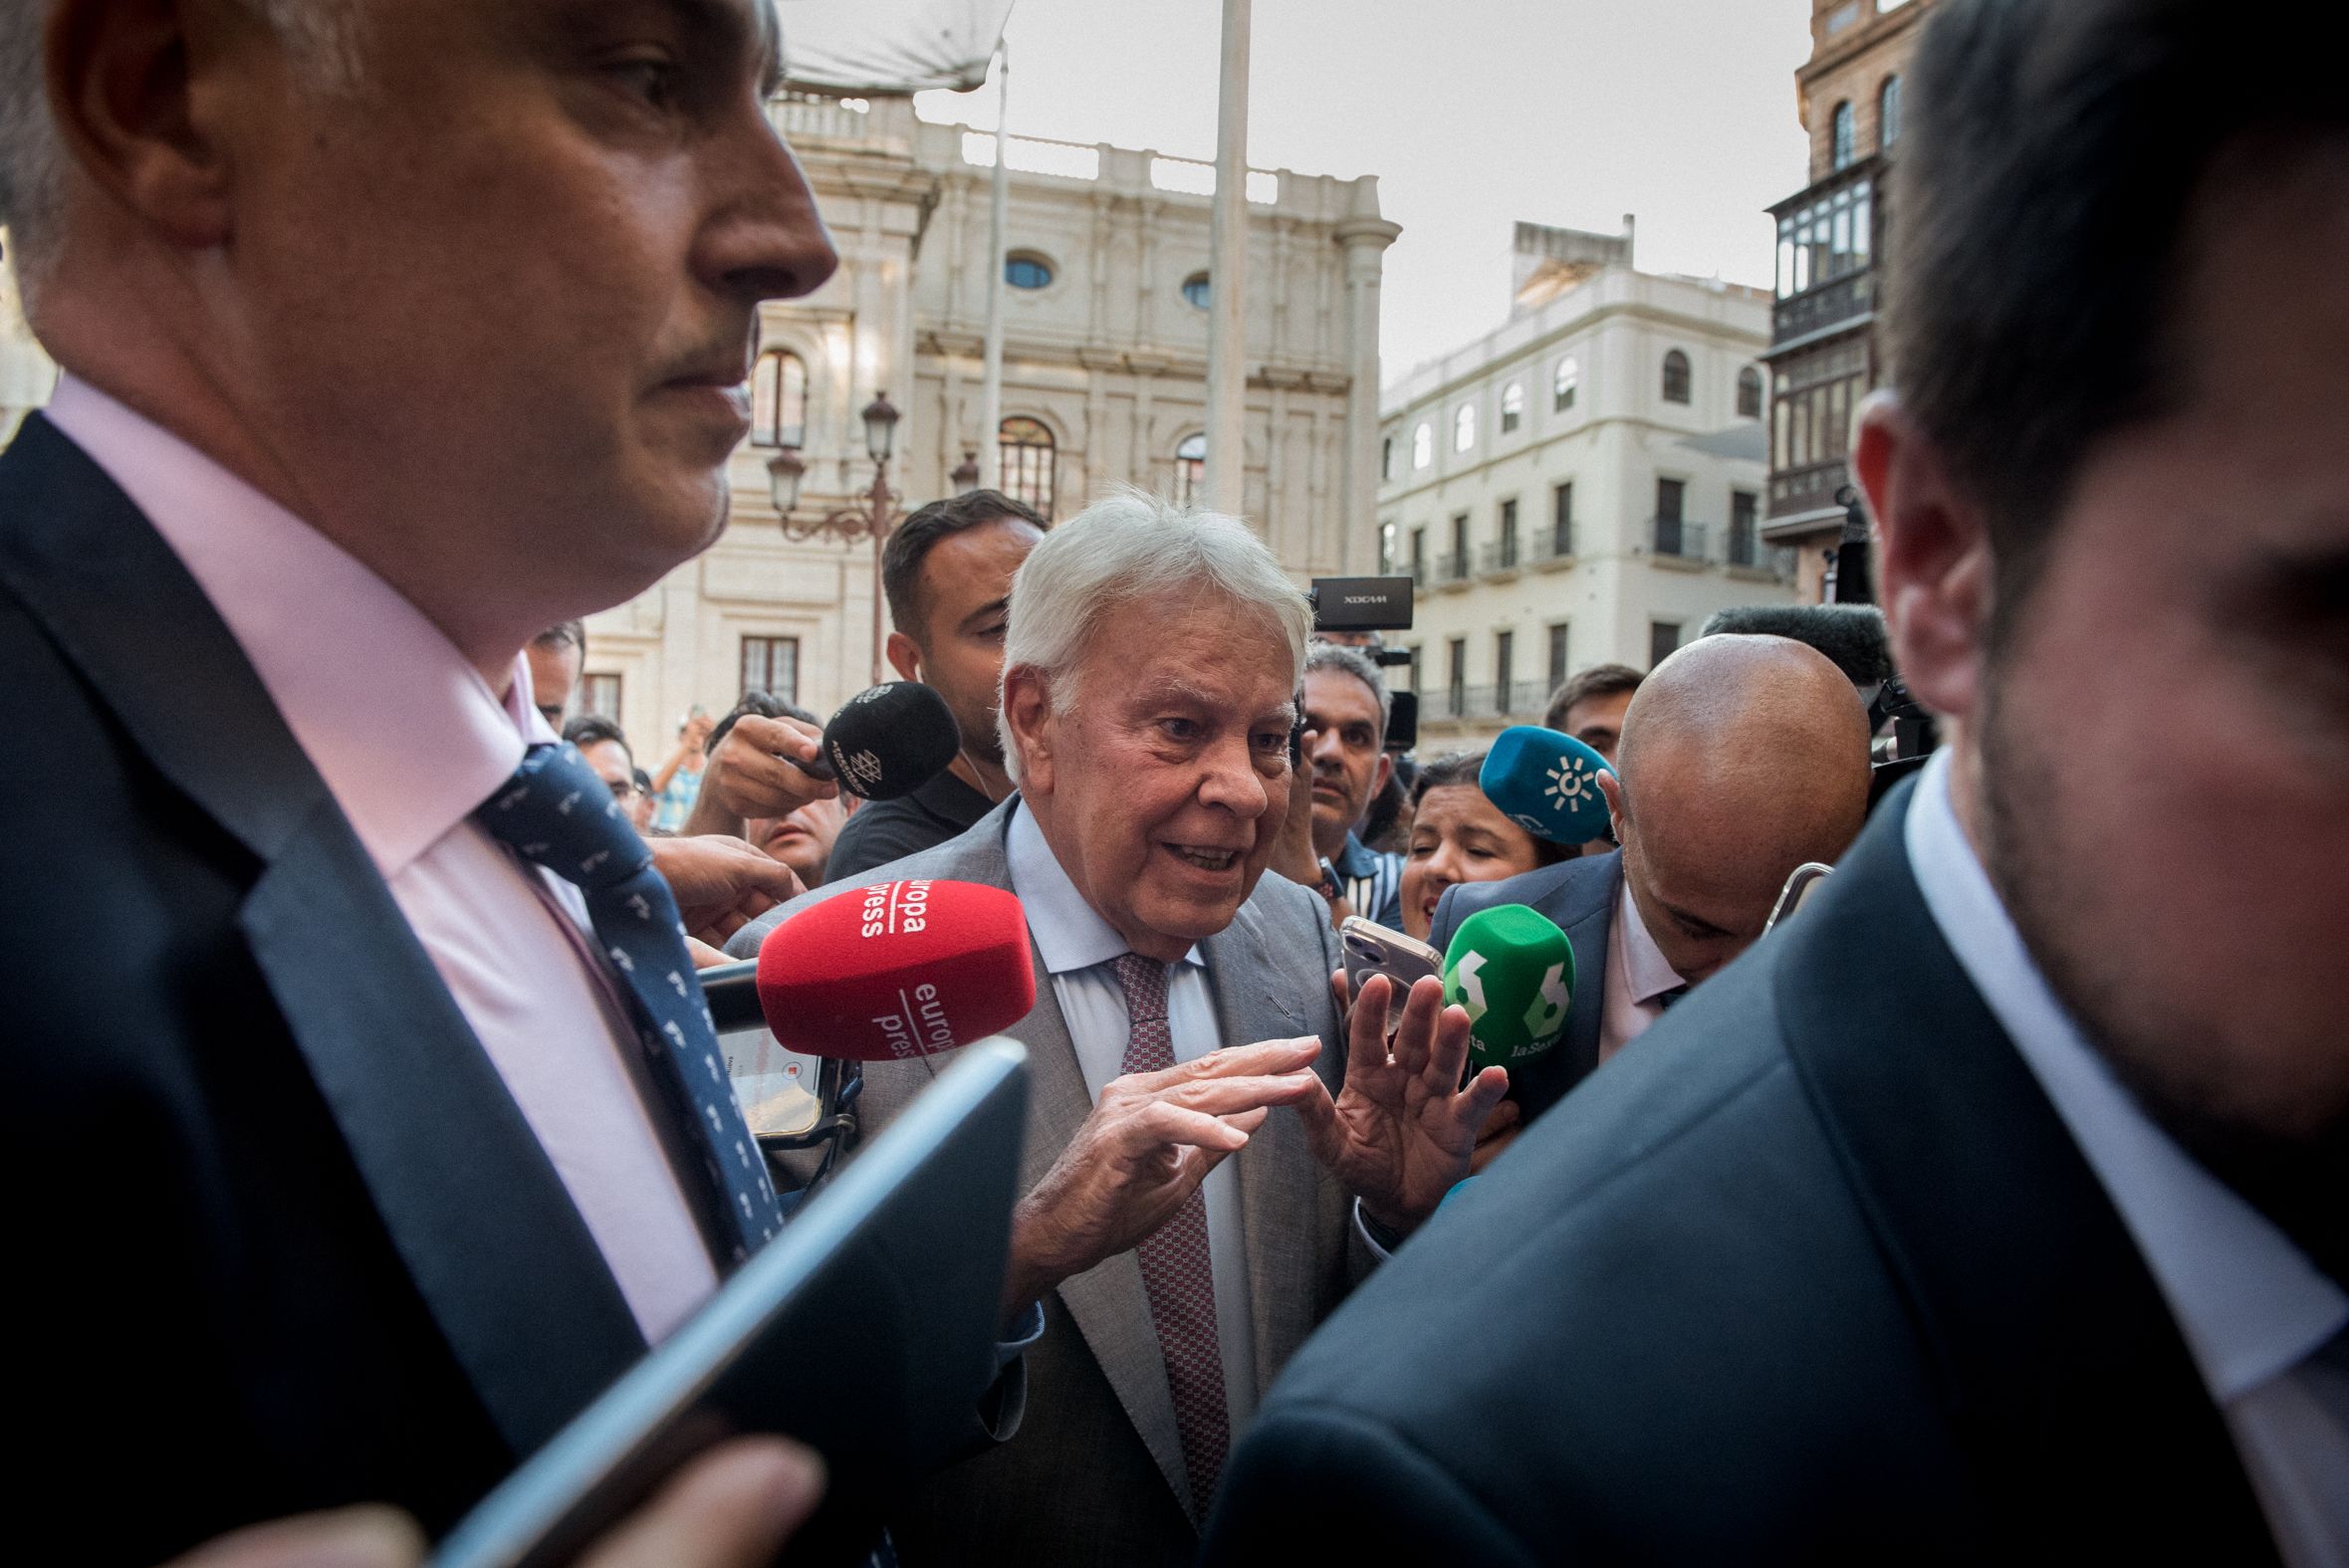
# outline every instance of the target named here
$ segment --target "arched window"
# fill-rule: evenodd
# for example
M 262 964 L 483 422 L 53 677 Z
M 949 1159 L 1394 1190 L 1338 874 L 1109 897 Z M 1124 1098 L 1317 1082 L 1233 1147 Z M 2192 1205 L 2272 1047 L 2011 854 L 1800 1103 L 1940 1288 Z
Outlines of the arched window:
M 1832 112 L 1830 160 L 1832 170 L 1842 170 L 1854 162 L 1856 154 L 1853 107 L 1848 100 L 1837 104 Z
M 1691 366 L 1688 356 L 1676 347 L 1664 356 L 1662 372 L 1662 396 L 1665 401 L 1686 405 L 1692 402 Z
M 1474 403 L 1463 403 L 1456 411 L 1454 425 L 1454 442 L 1456 452 L 1468 452 L 1475 446 L 1477 431 L 1476 409 Z
M 1198 272 L 1185 279 L 1181 286 L 1182 297 L 1191 305 L 1202 310 L 1208 309 L 1211 303 L 1211 278 L 1208 272 Z
M 1500 403 L 1501 432 L 1506 433 L 1514 432 L 1520 428 L 1525 405 L 1525 395 L 1523 385 L 1517 382 L 1511 382 L 1504 388 Z
M 1011 287 L 1024 290 L 1042 290 L 1054 281 L 1054 269 L 1047 259 L 1032 253 L 1018 253 L 1007 257 L 1005 264 L 1005 281 Z
M 1762 418 L 1763 388 L 1761 373 L 1756 367 L 1749 365 L 1740 371 L 1737 387 L 1737 415 L 1742 418 Z
M 1569 354 L 1558 361 L 1553 372 L 1553 411 L 1563 411 L 1572 407 L 1576 398 L 1579 376 L 1577 360 Z
M 1878 151 L 1890 150 L 1900 135 L 1902 85 L 1901 77 L 1896 74 L 1887 76 L 1880 87 L 1878 103 Z
M 1413 439 L 1413 467 L 1415 471 L 1427 468 L 1432 461 L 1432 428 L 1427 422 L 1421 422 L 1415 429 Z
M 752 442 L 757 446 L 798 448 L 804 445 L 807 383 L 806 366 L 798 355 L 788 350 L 774 349 L 762 354 L 754 370 L 752 384 L 753 406 Z
M 1204 464 L 1208 445 L 1204 433 L 1195 433 L 1181 440 L 1175 450 L 1176 498 L 1179 503 L 1189 504 L 1199 497 L 1204 487 Z
M 999 428 L 999 449 L 1004 493 L 1027 504 L 1049 521 L 1053 518 L 1055 479 L 1055 443 L 1051 431 L 1039 421 L 1022 415 L 1004 419 Z

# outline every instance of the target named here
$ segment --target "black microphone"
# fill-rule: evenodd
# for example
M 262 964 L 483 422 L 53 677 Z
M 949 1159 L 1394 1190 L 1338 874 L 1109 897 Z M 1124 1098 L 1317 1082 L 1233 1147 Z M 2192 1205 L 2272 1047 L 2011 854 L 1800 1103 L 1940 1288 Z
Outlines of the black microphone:
M 1776 635 L 1807 644 L 1833 662 L 1852 684 L 1866 693 L 1888 679 L 1893 670 L 1883 613 L 1873 605 L 1839 603 L 1826 605 L 1754 605 L 1718 610 L 1704 622 L 1699 636 L 1721 633 Z
M 794 764 L 815 777 L 837 781 L 841 788 L 864 799 L 887 800 L 910 794 L 945 772 L 961 749 L 961 733 L 950 708 L 936 691 L 920 683 L 903 681 L 875 686 L 844 703 L 822 732 L 821 764 Z

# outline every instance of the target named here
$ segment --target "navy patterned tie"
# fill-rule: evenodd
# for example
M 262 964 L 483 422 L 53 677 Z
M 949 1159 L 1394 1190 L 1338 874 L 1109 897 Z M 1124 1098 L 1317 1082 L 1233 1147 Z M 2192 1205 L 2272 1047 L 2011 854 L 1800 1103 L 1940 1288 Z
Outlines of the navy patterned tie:
M 483 827 L 526 859 L 581 887 L 595 936 L 635 1012 L 634 1022 L 653 1077 L 694 1130 L 710 1180 L 724 1198 L 737 1263 L 780 1231 L 783 1219 L 768 1171 L 738 1107 L 670 890 L 652 866 L 651 850 L 628 822 L 606 784 L 571 744 L 531 746 L 516 777 L 474 814 Z

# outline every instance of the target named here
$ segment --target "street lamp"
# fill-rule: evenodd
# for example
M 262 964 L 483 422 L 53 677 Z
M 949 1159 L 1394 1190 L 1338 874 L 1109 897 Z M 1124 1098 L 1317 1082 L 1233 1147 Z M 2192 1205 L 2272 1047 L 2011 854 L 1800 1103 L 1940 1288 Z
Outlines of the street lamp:
M 981 473 L 975 449 L 966 449 L 964 460 L 951 472 L 950 481 L 956 494 L 964 494 L 979 488 Z
M 783 448 L 768 464 L 770 492 L 786 539 L 797 543 L 827 537 L 849 545 L 869 538 L 873 548 L 871 622 L 872 628 L 871 685 L 883 682 L 883 609 L 882 551 L 897 518 L 893 507 L 898 498 L 887 486 L 887 466 L 893 452 L 894 432 L 901 414 L 880 392 L 862 412 L 867 451 L 874 465 L 873 482 L 858 504 L 832 510 L 819 517 L 803 519 L 797 515 L 807 465 L 798 448 Z

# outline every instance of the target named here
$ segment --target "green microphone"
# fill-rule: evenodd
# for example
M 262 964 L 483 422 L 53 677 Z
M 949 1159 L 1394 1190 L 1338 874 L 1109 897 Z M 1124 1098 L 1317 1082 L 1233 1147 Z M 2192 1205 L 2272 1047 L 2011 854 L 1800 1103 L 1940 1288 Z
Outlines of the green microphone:
M 1462 1006 L 1471 1017 L 1470 1075 L 1494 1064 L 1514 1071 L 1550 1051 L 1562 1035 L 1570 1004 L 1574 978 L 1574 960 L 1568 939 L 1556 924 L 1527 906 L 1517 904 L 1486 908 L 1462 923 L 1449 946 L 1442 974 L 1445 1004 Z

